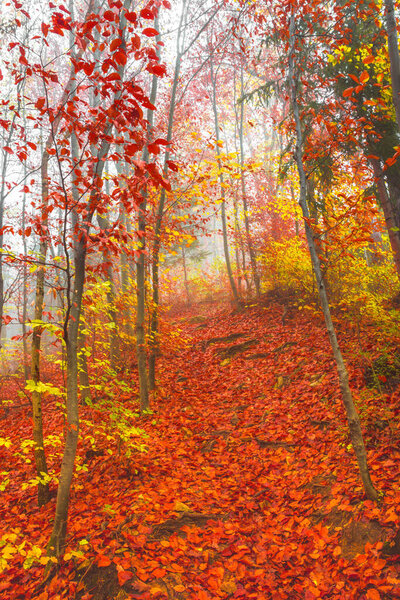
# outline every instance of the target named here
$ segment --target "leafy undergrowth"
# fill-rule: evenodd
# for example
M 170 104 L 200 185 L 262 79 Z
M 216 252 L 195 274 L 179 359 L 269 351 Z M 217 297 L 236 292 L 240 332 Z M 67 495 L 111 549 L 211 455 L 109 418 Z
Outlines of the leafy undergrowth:
M 351 384 L 363 421 L 372 477 L 383 496 L 378 506 L 364 498 L 347 432 L 335 371 L 323 326 L 313 323 L 299 312 L 283 325 L 279 306 L 251 307 L 240 313 L 219 309 L 205 315 L 175 314 L 171 326 L 180 328 L 180 350 L 162 357 L 153 414 L 135 419 L 135 399 L 121 396 L 119 405 L 82 407 L 82 423 L 77 475 L 70 505 L 69 540 L 65 560 L 43 585 L 43 564 L 54 511 L 54 500 L 39 510 L 35 502 L 35 486 L 24 486 L 34 473 L 28 461 L 30 447 L 22 444 L 30 435 L 29 411 L 23 407 L 10 407 L 2 422 L 1 470 L 5 479 L 1 512 L 1 558 L 4 571 L 0 584 L 0 598 L 66 599 L 97 600 L 133 598 L 149 599 L 204 600 L 229 598 L 289 600 L 317 598 L 367 600 L 400 598 L 400 567 L 397 556 L 387 557 L 381 553 L 384 541 L 392 538 L 400 523 L 399 423 L 400 395 L 395 390 L 390 395 L 364 387 L 363 364 L 349 329 L 340 336 L 350 363 Z M 53 445 L 48 447 L 51 468 L 58 471 L 63 423 L 55 403 L 49 401 L 45 408 L 47 432 Z M 125 422 L 123 433 L 115 434 L 115 422 Z M 364 352 L 371 350 L 372 342 L 362 340 Z M 114 411 L 114 421 L 104 410 Z M 132 438 L 138 442 L 130 451 Z

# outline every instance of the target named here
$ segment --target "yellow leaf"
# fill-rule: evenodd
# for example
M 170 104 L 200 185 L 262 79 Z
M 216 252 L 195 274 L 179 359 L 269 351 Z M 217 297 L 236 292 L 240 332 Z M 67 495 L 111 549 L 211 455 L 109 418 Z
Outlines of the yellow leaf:
M 178 512 L 189 512 L 191 511 L 190 507 L 183 503 L 179 501 L 178 500 L 175 504 L 174 510 Z

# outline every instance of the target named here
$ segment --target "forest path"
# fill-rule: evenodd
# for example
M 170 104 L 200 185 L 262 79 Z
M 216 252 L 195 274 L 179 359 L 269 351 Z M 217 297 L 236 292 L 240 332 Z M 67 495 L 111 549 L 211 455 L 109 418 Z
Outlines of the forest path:
M 174 321 L 173 326 L 180 329 L 180 338 L 185 348 L 162 359 L 157 405 L 156 434 L 147 459 L 153 461 L 149 473 L 153 483 L 146 482 L 146 491 L 165 514 L 165 521 L 160 520 L 160 512 L 146 519 L 156 521 L 150 536 L 165 562 L 164 573 L 152 587 L 155 594 L 158 588 L 170 598 L 184 599 L 237 598 L 279 599 L 314 598 L 363 598 L 368 589 L 375 589 L 370 567 L 365 572 L 346 560 L 363 551 L 366 542 L 376 542 L 386 535 L 378 524 L 355 523 L 365 506 L 355 460 L 349 443 L 335 371 L 324 329 L 300 314 L 283 327 L 279 307 L 266 308 L 254 307 L 240 313 L 222 311 L 205 319 L 189 317 Z M 354 387 L 363 385 L 361 369 L 352 371 L 351 380 Z M 377 514 L 372 503 L 366 503 L 372 516 Z M 137 571 L 139 578 L 146 568 L 143 563 Z M 381 560 L 374 567 L 381 569 L 386 563 Z M 369 560 L 377 560 L 375 549 Z
M 339 337 L 350 365 L 351 385 L 362 414 L 372 476 L 377 488 L 386 493 L 379 506 L 365 500 L 349 440 L 335 372 L 324 327 L 301 311 L 282 324 L 282 307 L 257 305 L 236 313 L 225 307 L 196 307 L 196 311 L 164 318 L 158 387 L 151 414 L 136 418 L 137 402 L 127 390 L 101 404 L 102 394 L 92 406 L 81 405 L 81 425 L 76 477 L 70 505 L 67 552 L 59 570 L 45 590 L 42 584 L 41 548 L 46 546 L 54 513 L 54 500 L 38 510 L 35 487 L 23 488 L 32 471 L 24 453 L 18 450 L 18 441 L 30 435 L 29 412 L 21 410 L 9 424 L 14 446 L 2 447 L 3 468 L 13 463 L 13 474 L 0 507 L 0 522 L 5 533 L 0 535 L 0 558 L 5 551 L 11 566 L 0 584 L 0 599 L 69 600 L 215 600 L 219 599 L 296 600 L 380 600 L 400 598 L 400 565 L 381 556 L 382 541 L 397 529 L 400 516 L 400 469 L 399 392 L 385 398 L 365 388 L 361 364 L 349 328 Z M 46 403 L 46 433 L 56 446 L 50 457 L 52 467 L 59 468 L 63 426 L 60 411 L 55 402 Z M 33 556 L 30 568 L 24 566 L 28 556 Z

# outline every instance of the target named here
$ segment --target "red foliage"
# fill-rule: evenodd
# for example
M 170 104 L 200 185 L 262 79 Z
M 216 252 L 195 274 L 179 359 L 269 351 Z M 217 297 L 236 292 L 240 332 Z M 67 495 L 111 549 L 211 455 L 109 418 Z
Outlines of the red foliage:
M 138 425 L 146 430 L 148 453 L 122 457 L 113 442 L 109 456 L 106 437 L 99 455 L 90 456 L 88 421 L 104 424 L 104 416 L 99 408 L 82 408 L 83 421 L 79 454 L 89 469 L 79 473 L 72 496 L 67 554 L 82 547 L 88 564 L 108 569 L 115 565 L 117 580 L 135 598 L 166 598 L 166 585 L 174 598 L 189 599 L 245 598 L 374 600 L 395 597 L 400 584 L 399 564 L 379 556 L 383 541 L 358 545 L 347 536 L 352 527 L 365 527 L 373 520 L 390 536 L 397 527 L 400 508 L 398 456 L 399 431 L 374 430 L 374 420 L 383 419 L 387 407 L 363 401 L 364 416 L 373 413 L 374 419 L 367 422 L 366 439 L 374 483 L 385 495 L 379 506 L 365 500 L 348 438 L 336 376 L 323 327 L 298 314 L 289 327 L 281 325 L 280 308 L 249 308 L 245 313 L 232 315 L 227 311 L 208 316 L 207 328 L 175 316 L 174 328 L 182 327 L 181 338 L 187 348 L 163 357 L 160 367 L 160 382 L 154 414 L 142 418 Z M 6 433 L 14 440 L 12 448 L 1 447 L 2 470 L 9 469 L 12 457 L 12 480 L 4 493 L 0 516 L 3 533 L 17 531 L 21 543 L 44 547 L 48 539 L 54 504 L 38 509 L 35 504 L 35 488 L 21 491 L 21 484 L 33 476 L 32 465 L 13 457 L 21 439 L 30 437 L 29 409 L 10 406 Z M 22 568 L 23 558 L 15 553 L 1 583 L 0 598 L 65 598 L 78 597 L 75 559 L 67 558 L 45 592 L 40 584 L 43 567 L 36 561 L 28 571 Z M 62 432 L 61 416 L 52 401 L 45 406 L 46 433 Z M 221 351 L 246 339 L 256 339 L 258 343 L 227 361 Z M 350 377 L 357 398 L 364 384 L 361 369 L 353 364 Z M 399 393 L 386 398 L 396 419 L 400 412 Z M 206 342 L 235 332 L 245 335 L 238 340 Z M 351 351 L 351 335 L 342 340 Z M 132 398 L 119 398 L 129 408 Z M 89 544 L 78 545 L 84 538 Z

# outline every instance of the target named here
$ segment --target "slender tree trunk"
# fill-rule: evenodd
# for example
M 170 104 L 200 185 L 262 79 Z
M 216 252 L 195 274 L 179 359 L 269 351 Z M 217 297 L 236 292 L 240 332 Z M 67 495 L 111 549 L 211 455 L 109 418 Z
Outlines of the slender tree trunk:
M 150 320 L 150 332 L 149 377 L 149 389 L 153 391 L 156 387 L 156 362 L 159 349 L 158 329 L 159 327 L 159 304 L 160 300 L 159 287 L 159 272 L 160 262 L 159 258 L 161 246 L 161 232 L 166 196 L 166 190 L 162 188 L 160 194 L 157 210 L 154 232 L 154 239 L 152 251 L 152 308 Z M 182 28 L 186 8 L 187 0 L 183 0 L 182 9 L 178 30 L 176 46 L 176 55 L 173 80 L 169 107 L 168 124 L 166 141 L 171 144 L 172 138 L 177 90 L 178 87 L 182 56 L 180 46 L 181 42 Z M 168 176 L 168 162 L 170 159 L 170 149 L 168 144 L 164 157 L 163 172 L 164 179 Z
M 111 259 L 110 253 L 106 252 L 104 256 L 105 260 L 109 263 L 107 269 L 107 309 L 109 321 L 112 325 L 112 328 L 110 332 L 110 351 L 109 355 L 111 368 L 115 369 L 118 361 L 119 351 L 119 346 L 118 323 L 116 307 L 116 294 L 113 276 L 113 269 L 110 263 Z M 107 219 L 98 213 L 97 218 L 99 227 L 104 231 L 110 230 L 110 225 Z
M 86 351 L 87 344 L 86 343 L 86 335 L 82 332 L 83 327 L 82 318 L 80 324 L 78 338 L 78 373 L 79 379 L 80 397 L 83 402 L 92 402 L 92 396 L 90 386 L 90 382 L 88 370 L 88 365 Z
M 51 536 L 47 547 L 48 555 L 53 556 L 60 556 L 64 553 L 66 538 L 69 502 L 79 433 L 78 372 L 78 343 L 80 319 L 85 278 L 87 243 L 90 229 L 95 211 L 99 193 L 96 182 L 102 179 L 104 167 L 111 144 L 112 124 L 107 124 L 104 138 L 101 143 L 96 156 L 96 165 L 93 175 L 93 184 L 85 212 L 85 221 L 81 225 L 80 231 L 73 236 L 74 276 L 70 270 L 67 274 L 67 311 L 64 324 L 64 339 L 66 347 L 67 367 L 66 427 L 66 436 L 56 503 L 56 511 Z M 126 18 L 122 15 L 120 20 L 121 42 L 121 48 L 125 47 L 124 33 L 126 25 Z M 118 102 L 121 96 L 121 91 L 115 93 L 114 102 Z M 120 80 L 123 80 L 124 68 L 122 65 L 119 69 Z M 65 238 L 64 246 L 68 259 L 68 248 Z M 129 8 L 130 2 L 127 0 L 125 8 Z M 93 2 L 88 10 L 93 11 Z M 50 568 L 50 561 L 46 569 Z
M 371 481 L 368 467 L 366 450 L 364 444 L 360 421 L 350 390 L 348 373 L 339 345 L 331 317 L 329 304 L 321 271 L 321 266 L 312 231 L 309 224 L 309 211 L 307 203 L 307 182 L 303 162 L 303 133 L 297 94 L 299 79 L 295 64 L 295 22 L 293 14 L 290 19 L 289 36 L 290 49 L 289 54 L 289 90 L 296 131 L 296 143 L 295 156 L 300 182 L 300 193 L 299 202 L 304 218 L 307 241 L 313 268 L 318 288 L 321 305 L 331 346 L 337 369 L 343 403 L 345 408 L 349 427 L 350 437 L 358 464 L 365 493 L 370 500 L 377 500 L 378 495 Z
M 187 270 L 186 257 L 185 248 L 183 244 L 181 248 L 184 279 L 184 283 L 188 306 L 192 305 L 191 298 L 189 287 L 188 277 Z
M 139 385 L 140 407 L 141 412 L 148 410 L 150 407 L 149 394 L 149 383 L 147 367 L 146 342 L 145 337 L 145 305 L 146 271 L 145 259 L 146 241 L 146 216 L 148 191 L 146 186 L 143 190 L 142 194 L 143 200 L 138 209 L 139 255 L 137 261 L 137 301 L 136 324 L 136 333 L 137 355 L 139 378 Z M 147 111 L 147 142 L 143 154 L 143 161 L 148 164 L 149 158 L 149 153 L 148 144 L 150 143 L 152 134 L 154 117 L 154 112 L 150 107 Z M 150 102 L 153 106 L 156 101 L 158 81 L 157 75 L 153 75 L 152 79 L 150 97 Z M 152 327 L 150 329 L 150 340 L 154 343 Z M 158 270 L 157 273 L 157 293 L 156 298 L 158 306 Z M 156 30 L 158 27 L 158 16 L 154 23 Z M 161 196 L 165 195 L 164 187 L 161 192 Z M 157 239 L 157 232 L 156 230 L 155 236 Z M 154 288 L 153 290 L 153 301 L 154 299 Z
M 47 235 L 47 216 L 45 216 L 41 225 L 42 229 L 40 233 L 39 252 L 39 265 L 37 270 L 35 300 L 34 318 L 37 326 L 33 327 L 31 349 L 31 378 L 37 386 L 40 381 L 40 362 L 41 340 L 43 329 L 39 324 L 43 317 L 44 303 L 45 268 L 48 244 Z M 35 443 L 34 448 L 34 455 L 36 470 L 39 478 L 48 473 L 44 448 L 43 429 L 42 402 L 41 393 L 37 390 L 33 390 L 32 397 L 33 439 Z M 46 210 L 48 203 L 48 174 L 49 150 L 53 142 L 52 136 L 50 136 L 43 153 L 41 169 L 42 203 L 44 214 L 47 215 Z M 47 482 L 39 482 L 38 489 L 38 504 L 40 506 L 48 502 L 49 498 L 49 487 Z
M 242 200 L 244 212 L 244 218 L 247 244 L 249 252 L 251 266 L 253 279 L 257 296 L 260 296 L 260 280 L 257 268 L 256 258 L 254 250 L 253 242 L 251 238 L 249 217 L 244 170 L 244 140 L 243 136 L 244 120 L 244 102 L 241 100 L 240 107 L 239 133 L 240 153 L 241 176 L 240 180 L 241 184 Z M 240 82 L 241 97 L 243 97 L 244 91 L 244 84 L 243 63 L 241 63 Z
M 75 248 L 75 268 L 74 287 L 69 317 L 66 327 L 66 332 L 64 337 L 66 345 L 67 371 L 66 426 L 66 436 L 56 503 L 56 512 L 51 536 L 48 545 L 48 554 L 52 556 L 61 556 L 64 552 L 66 536 L 70 491 L 73 477 L 75 457 L 77 448 L 79 429 L 78 400 L 78 340 L 80 316 L 85 276 L 86 246 L 86 236 L 82 234 Z
M 51 130 L 43 151 L 41 167 L 41 194 L 43 218 L 41 224 L 38 264 L 36 285 L 34 319 L 40 323 L 43 317 L 44 303 L 45 270 L 48 247 L 48 215 L 47 210 L 49 199 L 49 182 L 48 169 L 50 157 L 50 151 L 55 143 L 55 139 L 61 120 L 60 112 L 51 124 Z M 38 391 L 33 391 L 32 396 L 33 430 L 35 466 L 38 474 L 47 473 L 47 468 L 43 442 L 42 398 Z M 40 380 L 40 363 L 41 337 L 44 329 L 38 324 L 33 328 L 31 350 L 31 377 L 36 385 Z M 60 107 L 66 102 L 75 85 L 75 74 L 74 67 L 71 67 L 71 73 L 60 101 Z M 39 482 L 38 493 L 38 502 L 40 506 L 49 500 L 48 484 Z M 91 0 L 87 14 L 90 14 L 93 7 L 93 0 Z M 83 55 L 83 48 L 78 53 L 78 58 Z
M 391 201 L 388 194 L 385 184 L 381 167 L 377 159 L 370 159 L 374 172 L 381 206 L 383 211 L 390 244 L 398 277 L 400 281 L 400 238 L 396 221 Z
M 397 124 L 400 130 L 400 61 L 398 44 L 397 27 L 393 0 L 385 0 L 385 11 L 386 27 L 388 39 L 388 50 L 390 62 L 390 66 L 392 90 L 392 97 L 395 110 Z
M 219 123 L 217 107 L 216 92 L 216 74 L 214 74 L 213 62 L 211 59 L 210 64 L 210 72 L 212 91 L 212 108 L 214 116 L 214 122 L 216 141 L 216 154 L 219 174 L 221 201 L 221 219 L 223 239 L 223 243 L 225 260 L 228 277 L 233 298 L 235 305 L 238 306 L 240 300 L 235 281 L 233 276 L 228 241 L 225 194 L 224 179 L 222 168 L 222 163 L 219 143 L 220 139 L 219 132 Z
M 23 270 L 23 286 L 22 309 L 22 332 L 23 350 L 24 372 L 25 383 L 29 378 L 29 365 L 28 367 L 29 356 L 27 336 L 27 316 L 28 294 L 28 268 L 26 263 L 24 261 Z M 22 201 L 22 231 L 25 232 L 26 222 L 26 193 L 24 191 Z M 23 250 L 24 256 L 27 256 L 27 243 L 26 236 L 23 234 Z M 25 161 L 24 166 L 24 175 L 27 176 L 27 165 Z M 23 126 L 26 126 L 25 121 Z

